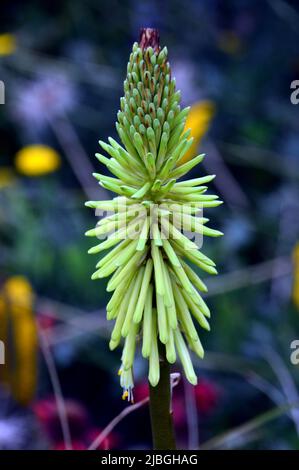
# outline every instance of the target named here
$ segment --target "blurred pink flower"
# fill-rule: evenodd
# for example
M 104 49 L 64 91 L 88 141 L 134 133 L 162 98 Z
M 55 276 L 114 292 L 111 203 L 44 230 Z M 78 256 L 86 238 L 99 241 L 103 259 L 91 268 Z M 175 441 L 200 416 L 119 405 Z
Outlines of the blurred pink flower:
M 218 403 L 219 399 L 221 393 L 219 388 L 212 382 L 205 379 L 201 379 L 195 387 L 195 394 L 197 406 L 199 411 L 205 414 L 209 414 L 214 410 Z
M 33 405 L 33 410 L 49 438 L 58 443 L 62 438 L 61 427 L 56 402 L 54 398 L 50 397 L 50 398 L 40 400 Z M 84 407 L 79 403 L 73 400 L 67 399 L 65 402 L 66 413 L 70 428 L 72 438 L 79 439 L 85 435 L 89 427 L 90 427 L 88 415 Z
M 183 396 L 181 392 L 179 394 L 178 392 L 173 395 L 172 408 L 173 406 L 173 416 L 175 427 L 179 428 L 180 427 L 185 425 L 186 421 L 186 416 L 185 401 Z
M 144 382 L 138 383 L 134 386 L 133 392 L 134 398 L 134 402 L 138 402 L 149 396 L 149 387 L 147 382 L 145 380 Z
M 42 312 L 38 314 L 37 319 L 38 326 L 43 330 L 51 329 L 57 322 L 56 318 L 52 316 L 51 317 L 51 312 Z

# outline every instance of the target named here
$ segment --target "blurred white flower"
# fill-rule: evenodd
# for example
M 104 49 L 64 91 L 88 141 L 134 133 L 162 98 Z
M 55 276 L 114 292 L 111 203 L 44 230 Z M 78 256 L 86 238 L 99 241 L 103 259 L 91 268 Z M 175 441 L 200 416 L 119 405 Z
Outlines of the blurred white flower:
M 196 75 L 196 71 L 194 66 L 192 62 L 188 60 L 177 59 L 172 62 L 172 74 L 176 80 L 177 89 L 181 91 L 183 103 L 187 105 L 193 104 L 196 101 L 200 100 L 202 97 L 201 91 L 196 86 L 195 79 Z
M 22 124 L 30 127 L 34 126 L 39 129 L 46 125 L 48 119 L 53 119 L 69 111 L 75 106 L 77 99 L 75 87 L 63 74 L 51 71 L 44 73 L 36 78 L 35 80 L 28 83 L 22 82 L 14 91 L 15 104 L 13 110 L 14 117 Z
M 7 418 L 0 418 L 0 450 L 19 449 L 23 448 L 25 442 L 27 438 L 26 425 L 26 420 L 24 420 L 24 417 L 11 417 Z

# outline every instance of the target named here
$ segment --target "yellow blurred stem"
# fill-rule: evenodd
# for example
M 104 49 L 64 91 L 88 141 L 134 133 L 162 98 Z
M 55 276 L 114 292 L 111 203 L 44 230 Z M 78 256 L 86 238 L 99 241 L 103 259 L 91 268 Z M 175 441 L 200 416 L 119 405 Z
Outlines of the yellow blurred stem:
M 0 383 L 1 383 L 8 387 L 10 382 L 9 378 L 8 359 L 8 347 L 7 349 L 8 343 L 8 314 L 5 301 L 2 295 L 0 298 L 0 340 L 4 342 L 5 348 L 5 364 L 0 366 Z
M 6 363 L 1 378 L 8 387 L 12 395 L 20 404 L 25 405 L 29 403 L 32 399 L 36 390 L 37 374 L 37 352 L 38 348 L 37 339 L 37 331 L 33 309 L 33 295 L 31 287 L 26 279 L 18 276 L 10 278 L 5 284 L 0 299 L 0 324 L 1 338 L 4 342 L 6 347 Z
M 293 301 L 298 310 L 299 308 L 299 241 L 295 246 L 295 247 L 293 251 L 293 259 L 294 267 L 292 297 Z

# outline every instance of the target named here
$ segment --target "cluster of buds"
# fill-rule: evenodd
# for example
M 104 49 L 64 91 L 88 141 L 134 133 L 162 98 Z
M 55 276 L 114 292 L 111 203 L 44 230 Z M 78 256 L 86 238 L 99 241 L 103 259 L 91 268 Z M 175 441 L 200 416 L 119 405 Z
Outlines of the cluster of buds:
M 135 43 L 129 60 L 121 105 L 116 126 L 121 144 L 109 137 L 109 143 L 99 142 L 109 157 L 96 153 L 97 158 L 116 177 L 94 174 L 101 186 L 119 195 L 110 201 L 89 201 L 86 205 L 99 211 L 112 211 L 112 215 L 102 218 L 95 228 L 86 232 L 87 236 L 105 237 L 104 241 L 90 249 L 89 253 L 98 253 L 111 248 L 110 252 L 100 259 L 92 279 L 99 279 L 113 274 L 106 289 L 113 294 L 107 306 L 107 318 L 115 321 L 109 348 L 114 349 L 124 340 L 120 373 L 124 396 L 132 400 L 133 376 L 132 370 L 137 342 L 141 340 L 143 357 L 149 360 L 149 382 L 155 387 L 159 381 L 159 342 L 165 345 L 166 359 L 173 364 L 179 356 L 187 378 L 194 385 L 197 381 L 188 348 L 202 358 L 205 353 L 192 319 L 208 331 L 210 311 L 199 292 L 206 292 L 206 286 L 186 261 L 192 262 L 207 273 L 216 274 L 215 263 L 200 251 L 195 243 L 181 230 L 186 228 L 193 233 L 217 237 L 223 233 L 205 226 L 209 219 L 197 215 L 198 211 L 208 207 L 215 207 L 222 203 L 216 195 L 206 195 L 207 183 L 213 179 L 214 175 L 176 182 L 203 160 L 204 154 L 199 155 L 183 164 L 182 159 L 192 144 L 190 130 L 184 131 L 189 108 L 180 109 L 180 94 L 172 77 L 166 48 L 160 49 L 153 31 L 147 29 L 139 45 Z

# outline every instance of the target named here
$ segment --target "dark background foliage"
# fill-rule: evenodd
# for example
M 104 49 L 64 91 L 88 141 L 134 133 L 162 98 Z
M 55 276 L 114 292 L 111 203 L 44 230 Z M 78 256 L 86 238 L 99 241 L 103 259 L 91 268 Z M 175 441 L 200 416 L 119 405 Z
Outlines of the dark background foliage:
M 14 53 L 0 56 L 0 78 L 5 83 L 6 103 L 0 107 L 0 175 L 9 168 L 13 179 L 0 187 L 0 274 L 3 285 L 11 276 L 22 275 L 30 282 L 36 295 L 34 311 L 41 329 L 46 330 L 61 383 L 71 428 L 73 447 L 84 448 L 124 408 L 117 376 L 120 352 L 108 352 L 108 328 L 105 319 L 105 283 L 90 281 L 95 259 L 85 254 L 91 243 L 83 233 L 95 224 L 94 214 L 83 206 L 92 193 L 99 199 L 101 195 L 91 176 L 90 165 L 101 173 L 104 169 L 92 155 L 98 150 L 97 140 L 117 135 L 114 125 L 130 50 L 142 26 L 159 27 L 162 45 L 167 44 L 172 68 L 186 106 L 206 99 L 214 103 L 215 113 L 208 132 L 199 143 L 199 150 L 207 153 L 205 164 L 193 174 L 217 173 L 217 177 L 212 186 L 225 202 L 224 206 L 208 211 L 213 225 L 226 233 L 222 240 L 205 240 L 204 251 L 218 262 L 219 277 L 207 280 L 212 317 L 212 331 L 202 337 L 207 352 L 205 360 L 196 363 L 200 383 L 194 391 L 183 382 L 174 390 L 174 408 L 177 433 L 181 447 L 196 446 L 284 404 L 298 402 L 298 367 L 290 363 L 290 343 L 298 337 L 298 308 L 295 301 L 296 271 L 292 259 L 299 232 L 299 162 L 298 107 L 290 102 L 291 82 L 299 78 L 298 36 L 299 32 L 299 9 L 296 0 L 235 0 L 135 1 L 106 0 L 22 1 L 13 0 L 1 2 L 0 34 L 11 33 L 17 42 Z M 0 437 L 0 448 L 60 448 L 64 446 L 51 383 L 43 354 L 39 351 L 38 380 L 34 398 L 24 408 L 9 395 L 1 403 L 1 421 L 8 427 L 18 419 L 11 442 Z M 276 419 L 258 426 L 251 432 L 207 443 L 207 447 L 244 448 L 299 448 L 299 412 L 294 408 Z M 15 155 L 20 149 L 36 143 L 50 146 L 59 153 L 62 163 L 58 171 L 35 178 L 23 175 L 15 165 Z M 146 405 L 121 422 L 105 445 L 111 448 L 147 448 L 151 446 L 148 411 Z M 146 395 L 146 363 L 139 358 L 135 367 L 136 400 Z M 36 428 L 42 429 L 40 442 L 33 438 Z

